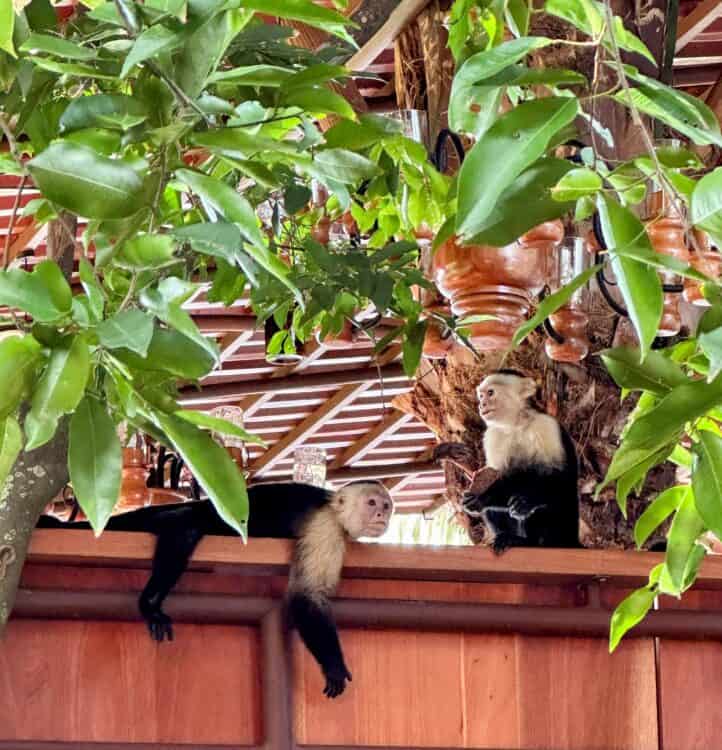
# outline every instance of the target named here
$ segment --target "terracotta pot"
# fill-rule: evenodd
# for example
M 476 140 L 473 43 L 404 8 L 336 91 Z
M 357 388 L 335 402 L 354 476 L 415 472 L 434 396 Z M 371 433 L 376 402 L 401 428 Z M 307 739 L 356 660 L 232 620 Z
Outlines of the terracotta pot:
M 505 349 L 509 347 L 515 330 L 522 324 L 531 310 L 533 297 L 540 292 L 546 282 L 551 254 L 554 247 L 563 237 L 563 224 L 559 221 L 551 221 L 534 228 L 510 245 L 499 247 L 477 245 L 461 246 L 452 238 L 440 246 L 434 255 L 432 265 L 433 280 L 440 291 L 450 302 L 451 312 L 458 318 L 483 314 L 496 316 L 496 320 L 472 324 L 470 339 L 479 350 Z
M 329 244 L 330 236 L 331 220 L 326 216 L 322 216 L 317 222 L 311 230 L 311 237 L 317 242 L 323 245 Z
M 571 306 L 564 306 L 549 317 L 555 331 L 564 339 L 563 344 L 549 338 L 545 343 L 545 351 L 552 360 L 560 362 L 577 363 L 586 357 L 589 351 L 589 342 L 586 331 L 588 317 L 586 313 Z
M 659 253 L 671 256 L 686 263 L 690 262 L 690 255 L 685 243 L 684 225 L 675 207 L 667 202 L 664 195 L 660 191 L 651 195 L 649 199 L 650 212 L 662 217 L 648 222 L 646 229 L 654 250 Z M 681 319 L 679 311 L 679 303 L 680 295 L 676 293 L 664 293 L 664 307 L 657 336 L 666 337 L 677 335 L 681 328 Z M 679 279 L 675 274 L 662 273 L 662 278 L 665 283 L 679 283 Z
M 143 450 L 136 448 L 123 448 L 123 460 L 122 477 L 119 498 L 113 512 L 125 512 L 143 507 L 150 504 L 150 494 L 146 485 L 148 471 Z
M 449 316 L 450 312 L 448 305 L 433 305 L 426 308 L 423 317 L 428 318 L 428 324 L 426 330 L 422 352 L 424 357 L 428 359 L 442 359 L 446 357 L 454 346 L 454 341 L 451 335 L 443 336 L 444 326 L 435 320 L 430 318 L 427 314 L 433 312 Z
M 353 345 L 354 340 L 353 333 L 353 327 L 350 320 L 346 319 L 342 329 L 338 334 L 328 333 L 324 339 L 320 339 L 320 330 L 316 332 L 316 340 L 321 344 L 328 349 L 339 350 L 350 349 Z
M 713 279 L 718 279 L 722 270 L 722 256 L 715 250 L 711 248 L 708 234 L 695 229 L 694 233 L 697 247 L 691 254 L 690 263 L 695 269 Z M 683 297 L 687 302 L 700 307 L 709 307 L 710 303 L 703 297 L 700 283 L 692 279 L 685 279 Z

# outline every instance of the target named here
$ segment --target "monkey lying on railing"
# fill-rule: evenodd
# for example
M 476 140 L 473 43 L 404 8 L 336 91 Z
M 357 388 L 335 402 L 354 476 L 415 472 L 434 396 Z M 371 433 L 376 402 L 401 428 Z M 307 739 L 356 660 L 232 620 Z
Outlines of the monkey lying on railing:
M 538 410 L 532 401 L 536 388 L 534 381 L 513 370 L 500 370 L 485 378 L 477 389 L 479 412 L 487 426 L 483 441 L 486 464 L 475 482 L 478 490 L 465 493 L 462 501 L 464 512 L 473 517 L 481 517 L 486 527 L 493 536 L 492 548 L 497 554 L 512 546 L 577 547 L 579 518 L 577 481 L 578 469 L 576 453 L 570 437 L 553 417 Z M 449 459 L 462 466 L 466 456 L 462 446 L 453 443 L 439 445 L 435 454 L 438 459 Z
M 334 492 L 309 485 L 294 483 L 271 483 L 252 486 L 248 490 L 250 507 L 248 533 L 249 537 L 297 538 L 294 559 L 291 567 L 287 598 L 288 615 L 303 641 L 320 666 L 326 679 L 324 692 L 330 699 L 340 695 L 351 676 L 346 666 L 329 601 L 340 579 L 347 540 L 362 537 L 378 537 L 386 531 L 393 511 L 393 502 L 386 488 L 380 482 L 361 481 L 350 483 Z M 184 504 L 148 507 L 112 517 L 106 526 L 108 530 L 151 532 L 158 537 L 150 578 L 139 598 L 139 608 L 153 638 L 158 641 L 173 640 L 172 619 L 161 609 L 164 600 L 187 567 L 190 556 L 204 535 L 237 535 L 221 518 L 209 500 Z M 65 524 L 54 518 L 42 516 L 38 525 L 42 528 L 65 526 L 90 528 L 87 523 Z

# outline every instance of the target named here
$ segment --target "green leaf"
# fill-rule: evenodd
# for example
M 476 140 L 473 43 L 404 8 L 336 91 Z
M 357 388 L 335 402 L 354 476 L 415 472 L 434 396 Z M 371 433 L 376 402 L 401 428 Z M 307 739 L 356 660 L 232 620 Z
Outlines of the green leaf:
M 265 446 L 266 444 L 264 440 L 227 420 L 212 416 L 204 412 L 189 410 L 179 410 L 175 412 L 176 416 L 194 425 L 208 429 L 218 433 L 229 435 L 239 438 L 245 442 Z
M 284 209 L 288 215 L 292 215 L 296 213 L 307 206 L 312 196 L 311 190 L 306 185 L 302 185 L 294 182 L 287 186 L 284 192 Z
M 672 522 L 668 536 L 668 540 L 666 556 L 666 564 L 671 582 L 677 592 L 682 590 L 685 580 L 685 575 L 690 558 L 694 551 L 696 541 L 706 528 L 704 523 L 696 508 L 693 492 L 688 488 L 682 500 Z
M 40 378 L 32 396 L 30 410 L 26 417 L 24 426 L 27 439 L 26 450 L 31 450 L 46 444 L 54 436 L 60 417 L 75 410 L 83 396 L 90 373 L 90 355 L 87 343 L 82 337 L 76 336 L 64 347 L 52 349 L 47 367 Z
M 114 356 L 124 363 L 137 370 L 148 371 L 166 372 L 176 377 L 191 380 L 197 380 L 208 374 L 215 362 L 215 356 L 189 338 L 174 330 L 165 329 L 156 327 L 149 347 L 146 356 L 142 357 L 127 349 L 114 351 Z
M 615 251 L 617 255 L 636 260 L 666 272 L 670 272 L 705 283 L 714 284 L 714 281 L 688 264 L 674 257 L 655 251 L 644 241 L 642 244 L 634 244 L 624 247 L 618 247 Z
M 97 326 L 97 332 L 100 344 L 106 348 L 111 349 L 125 348 L 143 357 L 147 355 L 154 332 L 153 317 L 140 310 L 132 309 L 117 313 Z
M 507 189 L 500 195 L 494 208 L 481 225 L 479 233 L 472 238 L 471 244 L 484 244 L 499 247 L 512 243 L 530 229 L 542 223 L 561 217 L 573 208 L 573 203 L 561 203 L 551 198 L 551 189 L 573 166 L 567 159 L 545 158 L 540 160 L 517 177 Z
M 23 440 L 22 431 L 16 419 L 11 416 L 7 416 L 0 424 L 0 492 L 14 464 L 22 449 L 22 444 Z
M 627 518 L 627 500 L 629 495 L 632 490 L 636 490 L 637 494 L 642 488 L 643 484 L 650 469 L 664 462 L 669 456 L 669 447 L 665 446 L 661 451 L 653 454 L 646 459 L 618 478 L 616 485 L 616 501 L 624 517 Z
M 140 303 L 151 313 L 201 347 L 218 362 L 218 348 L 215 342 L 202 334 L 188 313 L 180 307 L 195 289 L 195 285 L 186 282 L 174 277 L 169 277 L 160 281 L 155 289 L 145 288 L 140 295 Z
M 356 120 L 357 116 L 351 105 L 344 97 L 325 87 L 319 85 L 295 89 L 289 92 L 283 99 L 284 106 L 296 106 L 307 112 L 312 113 L 335 114 L 345 119 Z
M 698 433 L 700 441 L 694 445 L 694 452 L 697 458 L 692 473 L 692 484 L 695 503 L 697 510 L 708 528 L 712 530 L 716 536 L 722 538 L 722 438 L 715 434 L 706 430 L 702 430 Z
M 608 371 L 618 386 L 627 390 L 638 390 L 647 391 L 661 395 L 666 395 L 671 389 L 691 382 L 677 363 L 655 350 L 650 351 L 642 361 L 638 350 L 625 347 L 618 347 L 600 352 L 601 357 Z
M 563 19 L 570 23 L 586 34 L 593 37 L 599 35 L 604 26 L 603 10 L 592 0 L 547 0 L 544 8 L 545 12 Z
M 115 259 L 119 266 L 134 270 L 156 269 L 172 260 L 175 247 L 175 243 L 171 235 L 151 234 L 140 234 L 123 243 Z
M 133 68 L 144 61 L 152 58 L 162 52 L 167 52 L 177 47 L 182 41 L 179 35 L 159 24 L 146 29 L 137 37 L 124 62 L 120 75 L 121 79 L 126 78 Z
M 172 231 L 174 237 L 181 242 L 188 242 L 196 252 L 221 258 L 233 265 L 238 265 L 238 259 L 242 244 L 241 233 L 237 225 L 229 222 L 218 222 L 214 223 L 201 223 L 175 228 Z
M 376 176 L 380 171 L 377 165 L 368 159 L 360 155 L 344 149 L 326 149 L 316 153 L 313 160 L 313 165 L 318 173 L 347 184 L 354 184 Z
M 70 314 L 72 299 L 71 290 L 59 267 L 54 261 L 46 260 L 38 264 L 33 271 L 29 273 L 19 269 L 12 269 L 0 273 L 0 304 L 18 308 L 30 314 L 36 322 L 51 322 L 56 321 Z
M 3 419 L 15 411 L 24 396 L 30 392 L 35 379 L 35 375 L 42 358 L 42 348 L 38 341 L 30 335 L 8 337 L 0 341 L 0 378 L 4 386 L 0 391 L 0 419 Z
M 552 190 L 552 196 L 554 200 L 571 202 L 585 196 L 589 196 L 594 195 L 600 191 L 602 187 L 602 179 L 597 173 L 587 168 L 575 168 L 566 173 Z
M 3 50 L 13 57 L 16 57 L 13 42 L 13 35 L 15 23 L 15 14 L 13 4 L 13 0 L 0 0 L 0 50 Z
M 28 163 L 28 167 L 38 187 L 45 197 L 72 212 L 87 218 L 114 219 L 130 216 L 149 203 L 149 195 L 143 181 L 136 171 L 122 162 L 99 156 L 93 150 L 77 144 L 55 142 Z
M 292 291 L 301 303 L 300 294 L 289 277 L 289 270 L 266 246 L 253 209 L 246 199 L 236 192 L 231 187 L 217 179 L 186 169 L 181 169 L 176 172 L 178 178 L 187 184 L 199 196 L 228 221 L 236 223 L 250 244 L 244 246 L 244 250 L 251 258 Z
M 686 486 L 675 486 L 667 489 L 658 495 L 655 499 L 645 510 L 636 522 L 634 529 L 634 536 L 637 547 L 641 547 L 649 537 L 679 506 L 690 489 Z
M 279 87 L 293 77 L 294 71 L 290 69 L 272 65 L 259 64 L 238 67 L 230 70 L 223 70 L 212 74 L 209 78 L 209 83 L 227 82 L 242 86 L 258 86 Z
M 96 57 L 96 53 L 92 48 L 84 47 L 57 36 L 53 36 L 39 33 L 31 33 L 18 49 L 22 52 L 26 52 L 30 54 L 46 53 L 58 58 L 72 60 L 89 60 Z
M 409 377 L 413 377 L 420 364 L 426 330 L 427 325 L 426 321 L 418 321 L 410 327 L 407 324 L 406 333 L 402 347 L 402 358 L 404 371 Z
M 456 231 L 467 238 L 478 234 L 498 200 L 499 194 L 511 184 L 516 177 L 544 153 L 553 135 L 574 119 L 578 111 L 577 100 L 550 97 L 523 103 L 501 117 L 477 142 L 467 155 L 459 174 Z
M 712 381 L 722 370 L 722 327 L 700 334 L 698 338 L 699 347 L 709 360 L 709 372 L 708 379 Z
M 660 82 L 639 74 L 632 66 L 625 66 L 625 72 L 639 83 L 638 88 L 630 90 L 622 90 L 614 94 L 613 98 L 626 106 L 635 106 L 640 111 L 668 125 L 688 138 L 697 145 L 715 145 L 722 146 L 722 137 L 719 124 L 711 110 L 699 100 L 679 90 L 666 86 Z
M 518 328 L 514 334 L 512 342 L 514 347 L 518 346 L 527 336 L 532 331 L 551 315 L 567 303 L 574 293 L 580 288 L 587 284 L 593 275 L 600 269 L 602 265 L 597 265 L 584 271 L 567 284 L 552 294 L 545 297 L 539 305 L 535 314 L 531 319 Z
M 506 4 L 505 13 L 505 17 L 507 24 L 512 30 L 516 37 L 522 37 L 528 33 L 530 14 L 530 9 L 528 0 L 508 0 Z
M 244 478 L 226 450 L 215 442 L 210 435 L 184 420 L 175 416 L 157 413 L 154 419 L 172 442 L 193 475 L 205 490 L 221 518 L 245 539 L 247 531 L 248 507 L 248 497 Z
M 102 319 L 105 303 L 105 299 L 104 294 L 94 274 L 92 265 L 84 258 L 81 258 L 79 262 L 79 274 L 82 286 L 86 294 L 90 311 L 97 322 Z
M 653 604 L 656 597 L 656 589 L 645 586 L 634 591 L 617 606 L 611 618 L 609 647 L 610 653 L 616 649 L 624 635 L 644 618 Z
M 449 123 L 452 130 L 468 133 L 478 138 L 482 135 L 496 118 L 499 101 L 503 92 L 499 84 L 481 85 L 486 80 L 495 76 L 525 57 L 531 52 L 539 48 L 550 44 L 552 40 L 541 37 L 521 37 L 501 44 L 473 55 L 462 64 L 453 78 L 449 104 Z
M 357 46 L 354 40 L 346 30 L 346 26 L 356 26 L 341 14 L 335 11 L 317 4 L 310 0 L 243 0 L 243 7 L 263 14 L 285 19 L 299 21 L 339 37 L 355 47 Z
M 207 148 L 217 154 L 237 159 L 246 159 L 265 152 L 282 153 L 292 155 L 298 153 L 297 149 L 291 144 L 259 136 L 245 131 L 241 128 L 220 128 L 205 132 L 193 134 L 191 138 L 193 144 Z
M 86 396 L 79 404 L 70 421 L 68 456 L 68 467 L 74 494 L 97 536 L 102 532 L 119 498 L 121 479 L 122 451 L 115 425 L 103 404 L 94 397 Z
M 340 121 L 324 134 L 327 148 L 343 148 L 355 151 L 359 151 L 375 144 L 388 137 L 399 135 L 401 131 L 401 123 L 389 117 L 371 114 L 364 114 L 359 116 L 358 122 Z
M 149 114 L 144 104 L 139 100 L 127 95 L 115 94 L 96 94 L 98 95 L 82 96 L 72 100 L 59 119 L 60 133 L 68 133 L 88 128 L 104 128 L 120 130 L 127 130 L 145 121 Z
M 657 68 L 657 62 L 648 48 L 640 38 L 625 28 L 623 21 L 620 17 L 615 15 L 613 23 L 613 33 L 618 45 L 621 49 L 641 55 Z
M 110 81 L 116 79 L 116 76 L 101 71 L 96 68 L 78 63 L 66 63 L 48 58 L 34 57 L 27 58 L 32 61 L 35 67 L 62 75 L 67 75 L 75 77 L 84 77 Z
M 654 253 L 645 230 L 640 221 L 628 210 L 615 201 L 605 196 L 599 196 L 598 206 L 604 237 L 621 293 L 640 342 L 640 354 L 643 359 L 649 351 L 658 329 L 662 313 L 663 299 L 661 284 L 657 273 L 646 264 L 630 258 L 627 254 L 635 247 L 648 254 Z M 625 251 L 624 255 L 614 251 L 618 248 Z
M 299 88 L 316 85 L 330 81 L 340 81 L 351 77 L 351 72 L 346 67 L 327 63 L 317 63 L 309 66 L 295 73 L 283 84 L 283 88 L 288 91 Z
M 696 184 L 691 196 L 690 213 L 690 218 L 693 224 L 698 228 L 708 232 L 717 242 L 722 242 L 722 168 L 718 168 L 702 177 Z

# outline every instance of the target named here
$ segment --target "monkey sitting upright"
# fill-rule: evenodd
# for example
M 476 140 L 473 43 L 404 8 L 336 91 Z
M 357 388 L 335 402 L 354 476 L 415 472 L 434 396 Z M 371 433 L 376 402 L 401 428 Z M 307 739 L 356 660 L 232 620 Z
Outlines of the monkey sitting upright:
M 469 515 L 480 516 L 493 537 L 492 548 L 498 554 L 512 546 L 579 547 L 578 531 L 579 517 L 577 483 L 578 469 L 576 453 L 570 437 L 553 417 L 538 410 L 532 402 L 536 389 L 534 381 L 513 370 L 500 370 L 485 378 L 477 389 L 479 412 L 487 426 L 483 441 L 486 464 L 493 471 L 494 481 L 480 493 L 465 493 L 463 500 L 464 508 Z

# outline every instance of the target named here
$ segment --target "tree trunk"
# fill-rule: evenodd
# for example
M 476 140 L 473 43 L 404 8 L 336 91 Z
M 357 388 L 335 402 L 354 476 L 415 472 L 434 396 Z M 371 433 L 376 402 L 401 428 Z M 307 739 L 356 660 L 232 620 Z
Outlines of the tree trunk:
M 0 636 L 3 632 L 11 613 L 31 535 L 44 508 L 63 488 L 68 481 L 67 460 L 68 438 L 67 419 L 62 419 L 53 439 L 36 450 L 21 453 L 10 473 L 4 487 L 0 488 Z M 47 244 L 49 257 L 56 261 L 69 282 L 72 273 L 77 221 L 74 216 L 63 214 L 50 224 Z M 22 422 L 27 411 L 26 406 L 22 411 Z

